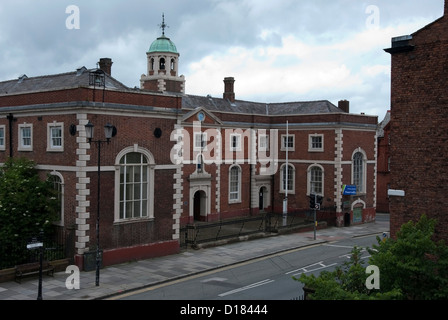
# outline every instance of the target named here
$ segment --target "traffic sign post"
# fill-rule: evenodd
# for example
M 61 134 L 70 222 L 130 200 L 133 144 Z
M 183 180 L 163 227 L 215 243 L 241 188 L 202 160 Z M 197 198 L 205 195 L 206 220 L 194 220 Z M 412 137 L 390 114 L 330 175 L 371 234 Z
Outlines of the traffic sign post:
M 42 300 L 42 273 L 43 253 L 43 242 L 39 241 L 38 241 L 36 237 L 34 237 L 31 242 L 27 244 L 27 248 L 28 250 L 32 250 L 39 249 L 39 272 L 38 289 L 38 293 L 37 300 Z M 41 237 L 43 233 L 41 230 Z
M 310 194 L 309 199 L 310 197 L 310 209 L 312 209 L 314 213 L 314 240 L 316 240 L 316 231 L 317 225 L 316 214 L 317 210 L 320 210 L 321 208 L 322 200 L 323 200 L 322 196 L 320 196 L 316 194 Z

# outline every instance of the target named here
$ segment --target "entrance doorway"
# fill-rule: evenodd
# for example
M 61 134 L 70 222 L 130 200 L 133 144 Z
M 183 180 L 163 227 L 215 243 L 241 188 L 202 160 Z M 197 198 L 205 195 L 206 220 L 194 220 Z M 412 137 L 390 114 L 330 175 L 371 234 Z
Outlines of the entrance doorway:
M 267 205 L 268 192 L 267 188 L 263 186 L 259 190 L 259 210 L 262 211 L 266 209 Z
M 194 206 L 193 210 L 194 214 L 194 220 L 197 221 L 206 221 L 206 194 L 204 191 L 200 190 L 201 191 L 197 191 L 194 195 Z

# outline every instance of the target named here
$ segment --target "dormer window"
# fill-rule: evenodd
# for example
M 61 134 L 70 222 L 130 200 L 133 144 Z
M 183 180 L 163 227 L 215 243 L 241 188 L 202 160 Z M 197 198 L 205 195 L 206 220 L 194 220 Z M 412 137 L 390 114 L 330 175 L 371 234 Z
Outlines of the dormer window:
M 18 83 L 22 83 L 25 79 L 29 79 L 28 78 L 26 74 L 24 74 L 20 76 L 19 79 Z

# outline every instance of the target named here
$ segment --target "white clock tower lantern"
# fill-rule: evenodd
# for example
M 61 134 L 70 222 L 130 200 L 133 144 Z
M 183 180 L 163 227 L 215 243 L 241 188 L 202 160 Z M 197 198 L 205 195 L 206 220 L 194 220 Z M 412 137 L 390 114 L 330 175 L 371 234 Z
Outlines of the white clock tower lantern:
M 165 36 L 165 29 L 167 26 L 163 15 L 163 20 L 161 25 L 162 32 L 162 36 L 156 39 L 151 45 L 147 53 L 147 75 L 143 74 L 140 81 L 142 89 L 159 92 L 185 93 L 185 79 L 184 75 L 178 76 L 179 54 L 175 45 L 169 38 Z

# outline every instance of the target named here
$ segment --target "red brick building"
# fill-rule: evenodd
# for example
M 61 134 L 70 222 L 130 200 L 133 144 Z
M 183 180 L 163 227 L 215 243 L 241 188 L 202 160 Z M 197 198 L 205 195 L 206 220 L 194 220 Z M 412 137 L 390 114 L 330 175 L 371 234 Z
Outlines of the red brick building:
M 259 214 L 262 210 L 282 213 L 285 195 L 288 199 L 288 212 L 304 212 L 309 210 L 309 194 L 316 193 L 323 197 L 322 207 L 331 208 L 326 219 L 336 225 L 374 221 L 376 208 L 377 116 L 349 114 L 349 101 L 341 101 L 338 107 L 326 100 L 306 102 L 278 103 L 260 103 L 237 100 L 233 78 L 225 78 L 223 98 L 185 94 L 185 78 L 178 75 L 179 55 L 173 42 L 163 35 L 152 43 L 147 55 L 147 74 L 141 76 L 141 89 L 130 89 L 111 76 L 112 59 L 100 59 L 100 69 L 81 69 L 63 74 L 16 79 L 0 82 L 0 164 L 10 157 L 27 157 L 35 160 L 42 175 L 51 174 L 62 193 L 61 218 L 56 224 L 73 242 L 73 255 L 77 264 L 82 266 L 84 255 L 96 248 L 96 230 L 98 190 L 97 144 L 88 140 L 85 126 L 90 122 L 96 126 L 94 140 L 105 139 L 102 127 L 111 123 L 116 129 L 110 143 L 101 143 L 100 247 L 103 251 L 103 265 L 179 252 L 180 226 L 197 221 L 210 221 Z M 343 195 L 344 185 L 357 185 L 353 195 Z
M 390 174 L 391 176 L 390 165 L 391 158 L 390 149 L 391 138 L 390 129 L 391 126 L 390 121 L 390 111 L 388 111 L 383 120 L 379 123 L 378 128 L 377 137 L 378 135 L 378 145 L 377 168 L 377 212 L 389 213 L 389 198 L 388 191 L 390 188 Z
M 404 191 L 404 197 L 391 197 L 390 208 L 391 233 L 393 237 L 402 225 L 410 220 L 417 221 L 422 214 L 426 214 L 430 217 L 438 219 L 437 233 L 440 238 L 448 239 L 447 189 L 448 183 L 448 89 L 448 4 L 445 0 L 444 16 L 410 35 L 392 39 L 392 47 L 385 50 L 392 56 L 391 104 L 391 189 Z

